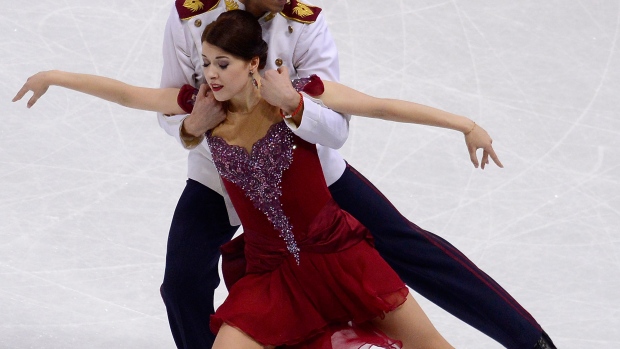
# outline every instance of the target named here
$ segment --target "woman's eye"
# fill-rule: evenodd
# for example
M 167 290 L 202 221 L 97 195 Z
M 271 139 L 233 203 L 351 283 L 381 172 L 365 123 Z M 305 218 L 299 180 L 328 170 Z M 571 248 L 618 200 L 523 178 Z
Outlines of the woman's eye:
M 206 68 L 211 64 L 204 62 L 203 63 L 203 67 Z
M 224 63 L 226 64 L 219 64 L 219 67 L 222 69 L 226 69 L 228 67 L 228 63 Z

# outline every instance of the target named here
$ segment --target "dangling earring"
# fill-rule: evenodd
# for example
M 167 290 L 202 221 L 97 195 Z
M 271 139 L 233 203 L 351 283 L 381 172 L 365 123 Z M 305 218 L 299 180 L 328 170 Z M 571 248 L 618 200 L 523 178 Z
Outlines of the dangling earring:
M 253 86 L 257 89 L 259 88 L 257 80 L 255 79 L 253 75 L 254 73 L 255 72 L 251 71 L 249 73 L 252 80 L 252 82 Z

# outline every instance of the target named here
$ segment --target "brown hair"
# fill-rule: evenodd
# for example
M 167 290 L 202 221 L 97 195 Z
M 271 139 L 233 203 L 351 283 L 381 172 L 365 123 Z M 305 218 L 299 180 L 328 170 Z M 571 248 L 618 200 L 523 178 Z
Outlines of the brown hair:
M 221 14 L 217 19 L 206 27 L 202 35 L 201 40 L 215 46 L 240 58 L 249 61 L 255 57 L 259 57 L 259 69 L 263 69 L 266 64 L 268 44 L 262 38 L 262 29 L 256 18 L 248 12 L 241 10 L 232 10 Z

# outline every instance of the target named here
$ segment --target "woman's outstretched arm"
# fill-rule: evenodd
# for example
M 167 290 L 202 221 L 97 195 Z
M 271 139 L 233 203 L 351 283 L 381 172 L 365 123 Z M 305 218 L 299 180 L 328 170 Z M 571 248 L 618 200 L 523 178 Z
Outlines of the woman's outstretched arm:
M 186 114 L 177 103 L 178 88 L 163 88 L 159 89 L 139 87 L 127 84 L 120 81 L 100 76 L 52 70 L 37 73 L 29 78 L 13 99 L 13 102 L 20 100 L 28 91 L 32 91 L 33 95 L 26 104 L 28 108 L 32 107 L 41 96 L 47 91 L 50 86 L 55 85 L 88 94 L 131 108 L 159 112 L 170 115 L 181 114 Z
M 341 113 L 382 119 L 391 121 L 420 124 L 456 130 L 464 134 L 467 148 L 472 162 L 477 169 L 479 165 L 475 150 L 483 148 L 483 155 L 481 161 L 481 168 L 484 169 L 485 165 L 489 163 L 488 159 L 489 155 L 498 167 L 503 167 L 492 147 L 492 139 L 485 130 L 469 118 L 427 106 L 407 101 L 373 97 L 336 82 L 328 81 L 323 81 L 324 91 L 322 95 L 317 96 L 326 106 Z

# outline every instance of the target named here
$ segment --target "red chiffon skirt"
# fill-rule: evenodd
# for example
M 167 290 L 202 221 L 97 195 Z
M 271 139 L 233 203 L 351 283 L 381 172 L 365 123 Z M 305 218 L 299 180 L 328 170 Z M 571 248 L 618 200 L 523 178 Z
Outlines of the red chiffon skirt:
M 275 266 L 269 259 L 253 258 L 252 266 L 245 269 L 258 271 L 247 273 L 237 280 L 231 280 L 235 263 L 230 256 L 244 256 L 239 250 L 252 251 L 252 232 L 245 232 L 246 240 L 236 239 L 223 249 L 224 274 L 230 294 L 211 319 L 211 329 L 216 334 L 223 323 L 236 327 L 263 345 L 284 346 L 298 348 L 359 348 L 367 344 L 388 348 L 400 347 L 400 343 L 373 328 L 368 322 L 400 306 L 406 299 L 409 290 L 373 247 L 369 233 L 362 239 L 351 239 L 351 234 L 359 236 L 360 231 L 368 231 L 345 212 L 341 211 L 342 215 L 336 225 L 341 227 L 337 233 L 331 231 L 329 238 L 340 235 L 342 241 L 356 241 L 352 244 L 330 243 L 341 247 L 335 251 L 327 253 L 317 253 L 300 241 L 300 265 L 285 250 Z M 260 264 L 263 259 L 269 270 L 260 271 L 256 264 Z M 325 223 L 333 226 L 334 222 Z

